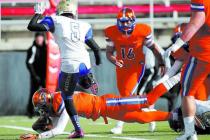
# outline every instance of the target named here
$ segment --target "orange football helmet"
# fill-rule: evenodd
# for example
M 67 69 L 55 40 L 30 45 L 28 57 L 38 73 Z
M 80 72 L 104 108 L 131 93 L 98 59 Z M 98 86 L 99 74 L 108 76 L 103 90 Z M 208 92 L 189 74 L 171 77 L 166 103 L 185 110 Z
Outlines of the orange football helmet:
M 51 113 L 52 107 L 53 98 L 53 94 L 48 90 L 44 88 L 37 90 L 34 94 L 32 98 L 32 102 L 34 106 L 35 110 L 36 111 L 40 113 L 41 114 L 46 114 Z
M 117 16 L 117 25 L 119 30 L 123 33 L 129 34 L 132 33 L 133 30 L 136 24 L 136 17 L 134 11 L 130 8 L 124 8 L 122 9 L 121 9 Z

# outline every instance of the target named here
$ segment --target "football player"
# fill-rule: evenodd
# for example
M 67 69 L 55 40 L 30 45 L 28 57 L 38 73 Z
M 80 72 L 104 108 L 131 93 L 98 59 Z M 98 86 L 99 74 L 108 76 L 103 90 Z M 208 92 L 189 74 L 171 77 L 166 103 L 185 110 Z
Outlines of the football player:
M 91 88 L 92 84 L 94 88 L 93 92 L 96 93 L 95 88 L 95 83 L 92 79 L 92 75 L 90 71 L 91 66 L 90 61 L 89 54 L 85 47 L 85 43 L 93 50 L 96 60 L 96 65 L 99 65 L 101 63 L 100 54 L 100 49 L 96 43 L 93 38 L 93 33 L 90 24 L 77 20 L 77 2 L 73 0 L 61 0 L 57 7 L 57 15 L 53 16 L 46 16 L 42 19 L 42 14 L 44 10 L 42 2 L 35 5 L 35 14 L 32 18 L 27 28 L 31 31 L 42 31 L 46 32 L 49 31 L 53 33 L 55 40 L 58 45 L 60 49 L 61 57 L 61 72 L 59 78 L 59 89 L 61 90 L 63 99 L 65 103 L 66 110 L 69 115 L 73 125 L 76 131 L 70 135 L 69 138 L 74 138 L 83 137 L 84 134 L 79 124 L 78 116 L 74 106 L 72 96 L 74 92 L 77 83 L 84 83 L 84 81 L 91 81 L 89 85 L 84 84 L 86 88 Z
M 173 52 L 175 52 L 185 44 L 185 42 L 190 41 L 190 46 L 189 48 L 191 57 L 190 57 L 188 62 L 184 69 L 184 73 L 182 76 L 182 97 L 183 95 L 182 104 L 182 109 L 183 113 L 185 130 L 183 135 L 177 138 L 177 140 L 185 140 L 189 139 L 193 140 L 197 140 L 197 137 L 194 126 L 194 117 L 196 110 L 196 108 L 194 100 L 194 96 L 200 85 L 204 83 L 205 80 L 210 73 L 210 46 L 209 48 L 210 42 L 210 37 L 209 33 L 210 25 L 210 4 L 208 0 L 191 0 L 191 17 L 189 22 L 183 32 L 181 36 L 170 48 L 166 50 L 165 55 L 168 56 Z
M 135 96 L 123 97 L 112 94 L 107 94 L 100 96 L 96 96 L 92 94 L 88 94 L 83 92 L 77 92 L 72 96 L 78 115 L 94 121 L 103 116 L 105 123 L 108 123 L 107 117 L 114 119 L 132 123 L 133 122 L 144 123 L 148 123 L 152 121 L 163 121 L 168 120 L 170 113 L 161 111 L 152 111 L 148 112 L 141 109 L 150 106 L 148 105 L 154 104 L 159 97 L 169 90 L 175 85 L 177 84 L 180 79 L 180 75 L 177 75 L 167 80 L 162 84 L 158 85 L 155 89 L 145 96 Z M 30 140 L 51 138 L 52 137 L 63 133 L 69 119 L 64 104 L 62 97 L 60 92 L 51 92 L 46 89 L 40 89 L 34 93 L 32 100 L 35 110 L 39 112 L 40 116 L 37 121 L 33 124 L 32 128 L 40 134 L 30 134 L 22 135 L 21 138 L 23 140 Z
M 134 11 L 130 8 L 124 8 L 120 10 L 117 16 L 117 24 L 112 26 L 107 27 L 104 31 L 107 43 L 106 55 L 109 61 L 115 65 L 116 67 L 117 87 L 121 96 L 128 96 L 134 93 L 138 87 L 138 85 L 144 76 L 145 81 L 149 81 L 146 79 L 150 78 L 150 75 L 145 75 L 145 57 L 143 51 L 143 46 L 145 46 L 152 50 L 155 55 L 159 60 L 160 64 L 163 65 L 162 57 L 160 54 L 160 48 L 154 43 L 150 26 L 140 23 L 136 24 L 136 17 Z M 118 134 L 122 133 L 123 122 L 119 122 L 115 128 L 110 131 L 114 133 Z M 116 55 L 113 53 L 116 52 Z
M 175 61 L 171 68 L 169 69 L 168 70 L 162 78 L 156 82 L 156 85 L 158 85 L 167 79 L 173 76 L 179 72 L 181 72 L 185 65 L 185 62 L 189 59 L 190 55 L 189 48 L 189 42 L 188 42 L 184 44 L 179 50 L 174 53 L 172 53 L 172 55 L 175 60 Z M 207 80 L 205 80 L 204 84 L 200 85 L 199 89 L 197 90 L 200 92 L 196 92 L 195 96 L 194 96 L 197 100 L 201 100 L 204 101 L 208 99 L 208 95 L 207 90 L 209 81 L 209 77 Z M 187 24 L 185 23 L 181 23 L 176 26 L 174 30 L 174 34 L 172 38 L 171 39 L 172 43 L 175 43 L 176 41 L 181 35 L 183 31 Z

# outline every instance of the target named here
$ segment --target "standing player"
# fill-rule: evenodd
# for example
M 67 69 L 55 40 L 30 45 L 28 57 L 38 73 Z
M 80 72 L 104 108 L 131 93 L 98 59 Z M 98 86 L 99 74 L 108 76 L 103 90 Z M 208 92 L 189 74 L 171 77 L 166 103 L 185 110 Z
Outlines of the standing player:
M 85 77 L 88 78 L 92 78 L 92 75 L 90 73 L 90 68 L 91 66 L 90 61 L 89 54 L 85 48 L 86 43 L 94 52 L 96 60 L 96 65 L 99 65 L 101 63 L 100 54 L 100 49 L 93 39 L 93 35 L 91 26 L 87 23 L 81 22 L 76 19 L 77 15 L 77 6 L 76 1 L 71 0 L 61 0 L 57 7 L 57 16 L 48 16 L 44 17 L 41 22 L 37 22 L 42 18 L 43 8 L 42 3 L 37 4 L 35 7 L 35 13 L 28 26 L 29 31 L 51 31 L 53 34 L 57 43 L 60 48 L 61 58 L 61 73 L 59 79 L 59 88 L 62 92 L 62 97 L 64 101 L 67 112 L 74 126 L 75 130 L 68 138 L 76 138 L 83 137 L 84 134 L 79 124 L 79 119 L 73 103 L 72 95 L 73 95 L 76 85 L 79 81 Z
M 109 27 L 104 30 L 106 38 L 107 44 L 107 49 L 106 53 L 108 60 L 116 66 L 117 85 L 119 92 L 121 96 L 130 96 L 134 92 L 137 87 L 137 83 L 140 82 L 144 75 L 145 71 L 145 57 L 143 53 L 143 47 L 144 45 L 152 50 L 155 55 L 162 60 L 162 58 L 153 40 L 151 29 L 148 25 L 144 24 L 136 24 L 136 19 L 135 14 L 133 10 L 129 8 L 124 8 L 117 14 L 117 24 Z M 123 122 L 119 122 L 116 127 L 116 129 L 112 129 L 111 131 L 116 134 L 120 134 L 122 131 Z M 116 50 L 116 56 L 113 54 Z
M 183 95 L 182 104 L 182 108 L 184 120 L 185 131 L 184 135 L 177 138 L 177 140 L 185 140 L 189 139 L 193 140 L 197 140 L 197 137 L 194 126 L 194 117 L 196 109 L 194 100 L 194 96 L 200 85 L 204 83 L 204 81 L 207 77 L 210 72 L 210 34 L 210 5 L 209 0 L 191 0 L 191 10 L 192 12 L 191 16 L 190 21 L 187 25 L 181 36 L 165 53 L 166 56 L 169 56 L 171 52 L 175 52 L 186 42 L 190 40 L 190 48 L 189 48 L 191 56 L 184 70 L 182 77 L 182 97 Z

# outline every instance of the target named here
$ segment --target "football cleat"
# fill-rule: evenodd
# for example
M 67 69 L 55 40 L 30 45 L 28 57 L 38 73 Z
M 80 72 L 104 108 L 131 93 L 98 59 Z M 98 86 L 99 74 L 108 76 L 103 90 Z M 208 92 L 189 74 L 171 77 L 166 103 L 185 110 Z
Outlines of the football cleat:
M 68 139 L 81 138 L 85 137 L 84 136 L 84 134 L 83 130 L 79 130 L 81 131 L 74 131 L 69 135 Z
M 111 131 L 112 134 L 119 134 L 117 135 L 122 134 L 122 127 L 117 126 L 111 129 Z
M 195 132 L 191 134 L 184 134 L 176 138 L 175 140 L 198 140 L 197 135 L 197 133 Z

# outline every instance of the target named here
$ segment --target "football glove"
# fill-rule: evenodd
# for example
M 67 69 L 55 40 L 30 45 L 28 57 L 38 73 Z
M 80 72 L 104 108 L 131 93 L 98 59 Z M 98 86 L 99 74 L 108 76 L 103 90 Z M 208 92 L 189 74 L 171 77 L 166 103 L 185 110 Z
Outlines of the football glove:
M 37 140 L 38 138 L 38 134 L 32 134 L 28 133 L 30 134 L 24 134 L 20 136 L 20 140 Z
M 38 2 L 40 3 L 36 3 L 34 7 L 35 14 L 43 14 L 45 10 L 46 6 L 45 7 L 45 2 Z

